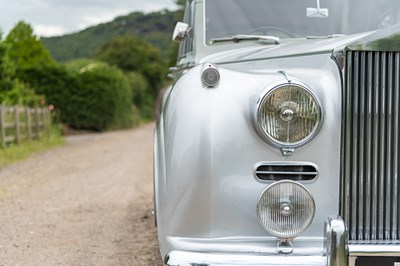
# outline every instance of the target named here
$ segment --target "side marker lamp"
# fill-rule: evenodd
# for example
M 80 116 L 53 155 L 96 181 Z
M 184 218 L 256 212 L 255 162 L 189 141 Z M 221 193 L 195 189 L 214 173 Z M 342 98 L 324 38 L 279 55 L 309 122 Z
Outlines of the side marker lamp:
M 215 87 L 219 82 L 220 78 L 220 74 L 218 70 L 217 66 L 211 63 L 204 63 L 201 72 L 202 72 L 201 77 L 202 83 L 207 87 Z

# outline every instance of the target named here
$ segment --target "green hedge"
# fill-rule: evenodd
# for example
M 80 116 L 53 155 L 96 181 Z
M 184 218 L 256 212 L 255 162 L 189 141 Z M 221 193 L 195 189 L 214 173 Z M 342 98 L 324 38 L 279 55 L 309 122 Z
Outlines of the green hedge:
M 19 71 L 20 78 L 27 81 L 35 88 L 38 93 L 46 95 L 49 104 L 53 104 L 60 117 L 61 121 L 74 128 L 101 131 L 125 128 L 132 126 L 134 118 L 132 103 L 132 92 L 130 88 L 128 80 L 122 71 L 105 63 L 91 60 L 81 60 L 68 63 L 66 67 L 57 65 L 25 68 Z

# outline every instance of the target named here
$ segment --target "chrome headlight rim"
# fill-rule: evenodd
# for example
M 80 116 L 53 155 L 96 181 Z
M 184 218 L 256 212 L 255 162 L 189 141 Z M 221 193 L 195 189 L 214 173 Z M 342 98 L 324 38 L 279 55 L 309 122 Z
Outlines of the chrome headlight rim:
M 272 183 L 265 188 L 260 195 L 257 202 L 256 212 L 259 223 L 261 224 L 265 231 L 269 232 L 270 234 L 274 236 L 278 239 L 283 240 L 294 239 L 308 229 L 308 228 L 312 223 L 314 219 L 316 211 L 316 205 L 315 200 L 311 193 L 309 189 L 308 189 L 302 184 L 298 182 L 291 180 L 281 180 Z M 289 234 L 280 234 L 275 231 L 272 230 L 265 224 L 260 216 L 260 212 L 259 211 L 261 207 L 260 205 L 262 199 L 265 195 L 266 192 L 274 187 L 284 183 L 288 183 L 299 186 L 300 188 L 304 190 L 311 200 L 312 205 L 313 207 L 313 211 L 309 219 L 309 221 L 304 227 L 303 225 L 303 229 L 295 234 L 287 235 Z
M 274 147 L 278 149 L 285 148 L 299 148 L 310 142 L 318 133 L 322 125 L 324 115 L 323 112 L 321 103 L 319 99 L 308 86 L 304 83 L 298 80 L 292 80 L 289 82 L 286 80 L 282 80 L 271 83 L 270 85 L 266 86 L 261 95 L 258 99 L 256 105 L 254 116 L 254 121 L 257 132 L 262 139 L 269 144 Z M 264 131 L 262 126 L 260 123 L 261 120 L 260 115 L 260 108 L 266 98 L 267 98 L 278 89 L 286 86 L 296 86 L 301 88 L 311 95 L 313 99 L 316 103 L 318 107 L 318 120 L 316 125 L 311 133 L 307 135 L 304 139 L 295 142 L 289 143 L 280 141 L 270 136 Z

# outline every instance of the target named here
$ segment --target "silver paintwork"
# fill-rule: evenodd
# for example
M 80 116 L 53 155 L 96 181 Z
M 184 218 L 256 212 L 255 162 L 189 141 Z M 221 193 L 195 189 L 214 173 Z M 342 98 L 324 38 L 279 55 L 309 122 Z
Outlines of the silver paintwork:
M 345 227 L 339 218 L 327 221 L 329 226 L 324 227 L 327 217 L 337 216 L 339 212 L 340 169 L 342 116 L 342 70 L 332 56 L 333 50 L 338 53 L 350 44 L 361 43 L 364 37 L 374 38 L 374 32 L 320 40 L 282 40 L 280 45 L 268 45 L 256 42 L 230 43 L 207 46 L 204 40 L 204 4 L 202 0 L 193 0 L 195 4 L 194 28 L 195 48 L 187 57 L 181 59 L 174 75 L 174 85 L 165 92 L 162 110 L 157 123 L 154 138 L 154 178 L 155 212 L 161 254 L 167 265 L 260 265 L 342 265 L 349 249 L 351 257 L 374 254 L 381 248 L 380 254 L 400 254 L 396 246 L 377 245 L 372 250 L 363 245 L 344 244 Z M 307 230 L 293 241 L 293 255 L 278 254 L 275 237 L 266 232 L 258 221 L 255 206 L 260 195 L 270 182 L 261 182 L 254 177 L 254 165 L 259 162 L 278 162 L 283 163 L 310 162 L 318 168 L 318 178 L 311 182 L 300 182 L 314 195 L 316 206 L 314 221 Z M 320 129 L 311 141 L 285 156 L 280 149 L 265 142 L 258 134 L 253 119 L 257 101 L 271 84 L 282 81 L 282 72 L 288 77 L 304 82 L 318 99 L 324 114 Z M 218 66 L 220 81 L 214 88 L 205 88 L 201 80 L 201 64 L 205 62 L 212 62 Z
M 338 71 L 335 64 L 327 54 L 309 58 L 301 58 L 297 63 L 306 68 L 299 72 L 291 67 L 297 67 L 293 60 L 285 66 L 285 59 L 279 62 L 291 75 L 308 77 L 326 113 L 321 130 L 314 140 L 296 151 L 289 159 L 282 156 L 279 150 L 267 144 L 258 136 L 252 122 L 255 103 L 266 84 L 282 78 L 277 72 L 271 73 L 244 73 L 220 67 L 221 81 L 217 88 L 207 89 L 202 86 L 200 79 L 200 67 L 195 67 L 183 76 L 171 91 L 167 100 L 157 128 L 159 152 L 159 158 L 156 158 L 156 186 L 159 190 L 157 213 L 159 224 L 159 234 L 161 247 L 166 253 L 173 248 L 166 236 L 177 236 L 198 237 L 206 235 L 211 238 L 235 235 L 250 239 L 268 235 L 257 221 L 256 212 L 248 206 L 256 206 L 257 199 L 266 186 L 253 178 L 253 168 L 255 163 L 261 161 L 309 161 L 319 166 L 319 182 L 305 185 L 319 200 L 313 225 L 305 232 L 304 237 L 322 237 L 321 232 L 326 218 L 338 213 L 338 193 L 330 193 L 338 190 L 339 163 L 340 119 L 339 103 L 340 97 L 340 78 L 333 73 Z M 316 155 L 321 146 L 332 152 Z M 314 65 L 318 61 L 327 68 L 315 70 Z M 328 198 L 324 187 L 330 187 Z M 315 245 L 322 250 L 322 243 Z M 259 249 L 266 244 L 260 243 Z M 300 247 L 295 243 L 295 250 Z M 312 66 L 306 67 L 312 62 Z

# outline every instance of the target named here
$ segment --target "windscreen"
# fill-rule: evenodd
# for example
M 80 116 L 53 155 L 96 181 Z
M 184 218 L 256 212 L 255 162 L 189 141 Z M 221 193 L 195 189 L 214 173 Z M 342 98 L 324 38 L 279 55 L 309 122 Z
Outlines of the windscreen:
M 400 0 L 206 0 L 205 24 L 206 28 L 206 39 L 209 44 L 214 39 L 229 37 L 241 34 L 250 35 L 262 35 L 275 36 L 281 38 L 302 38 L 315 36 L 346 35 L 374 30 L 390 26 L 400 22 Z

